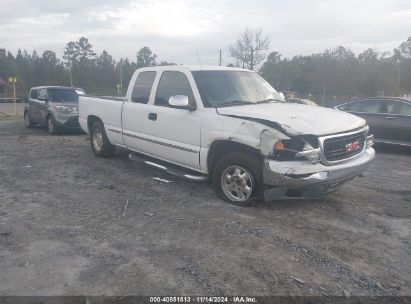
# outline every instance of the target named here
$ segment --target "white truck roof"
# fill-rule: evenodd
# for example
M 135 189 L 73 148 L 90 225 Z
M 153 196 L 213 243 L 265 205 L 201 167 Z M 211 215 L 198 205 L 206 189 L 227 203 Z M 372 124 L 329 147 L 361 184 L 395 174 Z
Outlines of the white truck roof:
M 232 67 L 217 66 L 211 65 L 170 65 L 166 66 L 158 66 L 148 67 L 139 69 L 137 70 L 156 71 L 170 70 L 179 71 L 202 71 L 200 70 L 209 71 L 237 71 L 254 72 L 249 70 L 240 68 Z

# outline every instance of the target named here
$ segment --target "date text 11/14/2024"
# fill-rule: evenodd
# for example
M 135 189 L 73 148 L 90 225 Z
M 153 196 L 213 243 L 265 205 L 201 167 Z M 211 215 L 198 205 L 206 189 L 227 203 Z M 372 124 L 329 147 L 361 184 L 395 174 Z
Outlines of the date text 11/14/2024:
M 185 296 L 179 296 L 181 297 L 176 296 L 168 297 L 164 296 L 162 297 L 150 297 L 150 303 L 256 303 L 258 302 L 255 297 L 237 296 L 228 297 L 200 296 L 191 297 Z

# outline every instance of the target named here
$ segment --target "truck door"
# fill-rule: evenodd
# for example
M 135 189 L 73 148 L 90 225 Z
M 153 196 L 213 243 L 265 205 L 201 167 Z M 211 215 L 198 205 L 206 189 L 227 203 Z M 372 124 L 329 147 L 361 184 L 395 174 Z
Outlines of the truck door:
M 190 105 L 196 107 L 196 101 L 189 81 L 185 73 L 174 71 L 164 71 L 161 75 L 155 94 L 155 98 L 145 119 L 148 123 L 144 131 L 149 138 L 147 144 L 152 154 L 159 158 L 164 159 L 189 168 L 196 169 L 200 169 L 199 156 L 200 150 L 201 117 L 200 112 L 192 109 L 179 108 L 169 105 L 169 100 L 171 96 L 180 95 L 188 96 Z
M 138 74 L 136 79 L 131 80 L 134 84 L 131 96 L 128 96 L 128 100 L 124 103 L 123 107 L 122 116 L 123 138 L 125 145 L 130 149 L 143 153 L 150 154 L 150 151 L 147 143 L 145 131 L 148 123 L 147 118 L 149 107 L 148 103 L 149 101 L 154 81 L 157 73 L 153 71 L 143 71 Z

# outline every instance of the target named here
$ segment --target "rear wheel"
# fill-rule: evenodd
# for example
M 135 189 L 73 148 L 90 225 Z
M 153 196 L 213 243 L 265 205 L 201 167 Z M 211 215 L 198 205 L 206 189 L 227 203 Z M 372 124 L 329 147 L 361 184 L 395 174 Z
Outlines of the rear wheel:
M 26 112 L 25 110 L 24 115 L 24 120 L 26 128 L 31 128 L 33 125 L 31 118 L 27 110 Z
M 91 148 L 94 154 L 98 157 L 109 157 L 113 155 L 115 147 L 111 144 L 107 137 L 103 124 L 99 121 L 95 121 L 92 125 L 90 129 L 90 140 Z
M 50 114 L 47 118 L 47 126 L 48 132 L 50 135 L 54 135 L 58 134 L 58 128 L 53 117 Z
M 249 206 L 260 199 L 262 191 L 261 168 L 259 161 L 254 157 L 245 153 L 233 152 L 224 156 L 217 162 L 213 172 L 213 183 L 216 194 L 221 198 L 231 203 L 242 206 Z

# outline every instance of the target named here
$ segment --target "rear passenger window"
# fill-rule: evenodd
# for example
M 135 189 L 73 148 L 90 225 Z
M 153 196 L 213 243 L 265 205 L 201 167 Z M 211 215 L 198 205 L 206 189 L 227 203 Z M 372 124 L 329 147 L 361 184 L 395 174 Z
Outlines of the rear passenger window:
M 169 102 L 170 97 L 176 95 L 183 95 L 188 96 L 190 105 L 195 105 L 194 96 L 191 87 L 187 78 L 185 74 L 180 72 L 170 71 L 165 71 L 162 75 L 159 83 L 156 95 L 155 101 L 155 105 L 162 106 L 166 106 L 170 107 Z
M 344 110 L 352 112 L 367 113 L 379 113 L 380 111 L 381 104 L 381 100 L 362 100 L 354 102 L 353 102 L 347 106 Z
M 147 71 L 149 72 L 142 72 L 138 74 L 136 81 L 133 88 L 131 99 L 132 102 L 146 104 L 148 103 L 150 95 L 154 80 L 156 76 L 156 72 L 152 71 Z
M 31 90 L 30 94 L 30 98 L 33 99 L 37 99 L 38 95 L 38 90 L 34 89 L 32 90 Z

